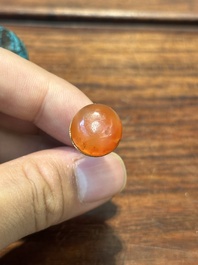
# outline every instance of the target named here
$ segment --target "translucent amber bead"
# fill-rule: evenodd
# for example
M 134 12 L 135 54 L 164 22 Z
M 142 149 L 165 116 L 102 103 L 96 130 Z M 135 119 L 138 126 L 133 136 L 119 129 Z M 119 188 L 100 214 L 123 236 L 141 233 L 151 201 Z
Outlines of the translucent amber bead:
M 117 146 L 122 136 L 122 124 L 120 119 L 116 112 L 111 108 L 105 105 L 101 104 L 92 104 L 86 106 L 79 111 L 74 117 L 71 123 L 70 128 L 70 135 L 73 145 L 79 150 L 83 153 L 87 155 L 96 157 L 105 155 L 113 151 Z

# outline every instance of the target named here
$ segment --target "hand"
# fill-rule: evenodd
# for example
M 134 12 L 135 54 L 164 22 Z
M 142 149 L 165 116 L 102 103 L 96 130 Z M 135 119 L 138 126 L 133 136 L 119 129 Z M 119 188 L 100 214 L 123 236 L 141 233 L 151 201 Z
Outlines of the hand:
M 83 155 L 72 147 L 68 132 L 71 119 L 78 110 L 91 102 L 85 95 L 74 86 L 44 70 L 30 62 L 25 60 L 10 52 L 0 48 L 0 163 L 0 208 L 0 250 L 10 243 L 27 235 L 64 221 L 94 208 L 107 201 L 124 187 L 126 180 L 126 174 L 124 165 L 121 159 L 113 153 L 101 158 L 92 158 Z

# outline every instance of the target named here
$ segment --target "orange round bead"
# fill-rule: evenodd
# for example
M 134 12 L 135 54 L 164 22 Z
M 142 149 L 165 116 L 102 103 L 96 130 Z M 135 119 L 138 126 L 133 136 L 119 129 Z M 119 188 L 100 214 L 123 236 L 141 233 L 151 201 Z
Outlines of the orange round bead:
M 122 136 L 122 124 L 120 119 L 116 112 L 111 108 L 105 105 L 101 104 L 92 104 L 86 106 L 79 111 L 74 117 L 71 123 L 69 132 L 73 145 L 84 154 L 87 155 L 96 157 L 103 156 L 113 151 L 117 146 Z

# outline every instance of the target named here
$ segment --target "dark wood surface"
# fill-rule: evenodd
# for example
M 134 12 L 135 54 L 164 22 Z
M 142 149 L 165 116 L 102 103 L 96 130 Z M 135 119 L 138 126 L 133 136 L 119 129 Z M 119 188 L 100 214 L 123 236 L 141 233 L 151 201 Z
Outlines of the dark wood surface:
M 23 18 L 28 19 L 32 18 L 35 19 L 48 19 L 61 20 L 76 19 L 81 21 L 84 20 L 102 20 L 100 19 L 111 21 L 119 20 L 124 21 L 185 21 L 186 23 L 193 22 L 198 22 L 198 2 L 194 0 L 185 1 L 187 0 L 149 0 L 151 1 L 143 0 L 130 0 L 126 1 L 114 0 L 100 0 L 96 1 L 86 0 L 37 0 L 0 0 L 0 18 L 7 18 L 11 19 L 15 18 L 19 19 Z
M 99 12 L 101 10 L 118 10 L 148 12 L 148 11 L 157 12 L 186 13 L 190 12 L 191 13 L 198 13 L 198 4 L 196 0 L 184 1 L 186 0 L 177 0 L 173 1 L 169 0 L 149 0 L 151 1 L 143 0 L 130 0 L 126 1 L 114 0 L 100 0 L 96 1 L 86 0 L 53 0 L 20 0 L 14 1 L 16 0 L 1 0 L 1 8 L 8 7 L 10 12 L 15 8 L 30 8 L 35 9 L 31 11 L 33 12 L 41 8 L 48 10 L 52 7 L 54 11 L 58 8 L 64 8 L 61 10 L 70 9 L 77 9 L 80 11 L 93 9 Z
M 91 212 L 62 224 L 26 238 L 11 245 L 0 253 L 0 264 L 55 265 L 69 264 L 76 265 L 128 265 L 197 264 L 198 258 L 198 145 L 197 137 L 198 127 L 198 30 L 197 26 L 163 25 L 113 25 L 109 23 L 97 24 L 39 22 L 17 22 L 2 21 L 1 24 L 15 31 L 26 43 L 32 61 L 76 85 L 95 102 L 105 103 L 116 109 L 122 119 L 124 127 L 123 139 L 117 150 L 126 163 L 128 174 L 128 182 L 125 190 L 110 202 Z M 177 2 L 178 10 L 195 13 L 195 1 L 188 1 L 185 6 L 184 1 L 174 1 L 172 8 Z M 114 1 L 110 2 L 98 1 L 104 7 L 121 8 L 118 2 Z M 160 10 L 160 1 L 153 1 L 154 6 Z M 49 5 L 56 7 L 55 2 L 49 0 Z M 38 6 L 45 5 L 44 1 L 38 1 Z M 77 6 L 87 1 L 76 1 Z M 95 2 L 94 8 L 98 8 L 99 3 Z M 22 0 L 14 4 L 21 6 Z M 124 1 L 122 8 L 126 10 L 126 5 Z M 64 5 L 60 0 L 58 6 Z

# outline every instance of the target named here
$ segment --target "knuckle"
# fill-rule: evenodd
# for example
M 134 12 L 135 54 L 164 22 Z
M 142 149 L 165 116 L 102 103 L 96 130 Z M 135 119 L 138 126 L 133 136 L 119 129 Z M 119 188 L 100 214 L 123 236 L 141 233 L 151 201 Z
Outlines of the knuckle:
M 58 167 L 55 163 L 47 161 L 42 161 L 42 166 L 38 161 L 30 160 L 30 159 L 23 164 L 23 170 L 25 178 L 29 183 L 31 200 L 32 204 L 32 211 L 34 222 L 35 228 L 35 232 L 50 226 L 58 222 L 62 218 L 64 210 L 64 197 L 62 184 L 62 180 L 60 171 Z

